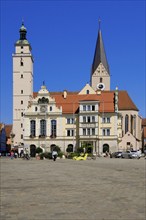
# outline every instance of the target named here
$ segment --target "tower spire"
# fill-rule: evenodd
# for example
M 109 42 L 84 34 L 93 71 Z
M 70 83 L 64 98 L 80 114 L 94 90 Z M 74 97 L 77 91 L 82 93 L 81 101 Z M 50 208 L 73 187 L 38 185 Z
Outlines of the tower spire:
M 98 23 L 99 25 L 98 36 L 97 40 L 96 45 L 94 56 L 92 67 L 92 74 L 94 73 L 100 63 L 102 63 L 108 73 L 109 73 L 109 68 L 107 60 L 105 51 L 102 37 L 101 31 L 100 27 L 101 29 L 101 21 L 99 17 Z

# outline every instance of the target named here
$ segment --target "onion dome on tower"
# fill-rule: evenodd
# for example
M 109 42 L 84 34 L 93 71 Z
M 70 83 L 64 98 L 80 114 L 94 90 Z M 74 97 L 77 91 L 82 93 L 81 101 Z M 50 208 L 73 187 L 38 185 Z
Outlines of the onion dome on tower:
M 29 45 L 31 47 L 29 42 L 28 41 L 26 37 L 27 31 L 26 26 L 25 28 L 24 23 L 22 20 L 22 24 L 19 31 L 20 35 L 20 37 L 18 41 L 17 40 L 16 45 L 22 45 L 20 46 Z

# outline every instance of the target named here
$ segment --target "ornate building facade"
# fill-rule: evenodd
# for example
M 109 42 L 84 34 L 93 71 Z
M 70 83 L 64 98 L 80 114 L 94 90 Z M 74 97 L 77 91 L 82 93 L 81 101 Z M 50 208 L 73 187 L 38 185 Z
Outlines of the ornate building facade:
M 141 119 L 138 114 L 138 110 L 126 91 L 118 91 L 117 87 L 114 91 L 110 90 L 110 73 L 103 42 L 101 31 L 99 28 L 92 67 L 90 85 L 86 84 L 79 92 L 71 92 L 67 91 L 59 92 L 50 92 L 44 84 L 37 93 L 33 91 L 33 57 L 31 53 L 31 47 L 26 38 L 27 31 L 23 23 L 20 29 L 20 38 L 15 45 L 15 52 L 13 55 L 13 121 L 14 145 L 20 145 L 22 144 L 29 149 L 31 154 L 38 147 L 43 147 L 45 151 L 51 151 L 54 146 L 59 146 L 64 153 L 68 147 L 71 147 L 73 152 L 78 147 L 84 146 L 86 145 L 93 146 L 93 152 L 101 154 L 106 151 L 114 152 L 119 150 L 132 148 L 137 149 L 141 148 Z

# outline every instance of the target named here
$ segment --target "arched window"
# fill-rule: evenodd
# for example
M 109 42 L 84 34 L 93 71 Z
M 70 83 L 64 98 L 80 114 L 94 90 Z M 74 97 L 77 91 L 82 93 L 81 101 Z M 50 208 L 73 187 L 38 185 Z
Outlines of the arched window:
M 103 147 L 103 153 L 109 152 L 109 145 L 108 144 L 104 144 Z
M 22 58 L 21 58 L 20 62 L 20 66 L 23 66 L 24 64 Z
M 40 135 L 42 136 L 46 136 L 46 120 L 42 119 L 40 122 Z
M 133 135 L 136 135 L 136 115 L 134 115 L 133 118 L 133 127 L 134 131 Z
M 51 137 L 56 137 L 56 120 L 51 120 Z
M 86 90 L 86 94 L 89 94 L 89 90 Z
M 125 117 L 125 134 L 128 132 L 129 128 L 129 116 L 127 114 Z
M 36 134 L 36 124 L 35 120 L 31 120 L 30 123 L 30 135 L 34 137 Z

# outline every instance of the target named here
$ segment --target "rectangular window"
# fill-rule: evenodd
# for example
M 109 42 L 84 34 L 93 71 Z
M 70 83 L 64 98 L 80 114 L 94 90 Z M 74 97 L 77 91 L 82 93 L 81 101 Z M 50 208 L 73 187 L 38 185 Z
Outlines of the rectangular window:
M 21 117 L 23 117 L 23 112 L 21 112 Z
M 92 135 L 95 135 L 95 128 L 92 128 Z
M 103 117 L 102 119 L 102 123 L 110 123 L 110 117 Z
M 95 116 L 92 116 L 92 122 L 95 122 Z
M 21 78 L 23 78 L 23 74 L 21 74 Z
M 105 123 L 106 119 L 105 121 L 105 117 L 102 118 L 102 123 Z
M 110 119 L 111 118 L 107 117 L 107 123 L 110 123 Z
M 87 108 L 88 111 L 90 111 L 90 105 L 88 105 Z
M 87 122 L 90 123 L 90 116 L 87 117 Z
M 105 136 L 106 135 L 105 130 L 104 128 L 102 131 L 102 135 Z
M 86 107 L 87 106 L 83 105 L 83 111 L 86 111 Z
M 23 90 L 21 90 L 21 94 L 23 94 Z
M 103 129 L 102 131 L 102 135 L 105 136 L 110 136 L 110 129 Z
M 31 120 L 30 123 L 30 133 L 31 137 L 35 137 L 36 124 L 35 120 Z
M 90 135 L 90 128 L 88 128 L 87 131 L 87 135 Z
M 110 136 L 110 129 L 107 129 L 107 136 Z
M 86 118 L 87 117 L 83 116 L 83 122 L 86 123 Z
M 68 130 L 67 131 L 67 136 L 74 136 L 74 130 L 72 129 Z
M 21 134 L 21 139 L 23 139 L 23 134 Z
M 21 100 L 21 104 L 23 104 L 23 100 Z
M 23 124 L 21 122 L 21 128 L 23 128 Z
M 40 122 L 40 135 L 42 136 L 46 136 L 46 120 L 42 119 Z
M 67 124 L 73 124 L 74 122 L 74 118 L 67 118 Z
M 83 135 L 86 136 L 86 129 L 83 129 Z
M 57 121 L 55 120 L 51 120 L 51 137 L 56 137 L 57 135 Z
M 95 105 L 92 105 L 92 111 L 95 111 Z
M 70 124 L 70 118 L 67 118 L 67 124 Z

